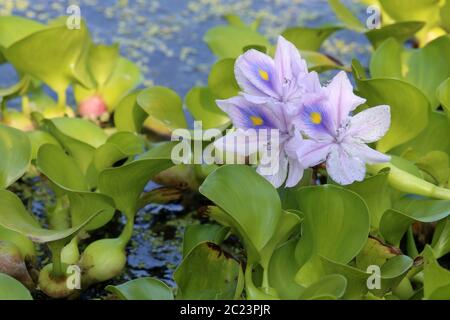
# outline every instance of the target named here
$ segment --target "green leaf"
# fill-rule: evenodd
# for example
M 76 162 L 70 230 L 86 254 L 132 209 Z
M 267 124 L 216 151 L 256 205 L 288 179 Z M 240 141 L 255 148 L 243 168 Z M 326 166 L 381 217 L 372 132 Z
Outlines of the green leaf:
M 441 24 L 442 27 L 448 32 L 450 32 L 450 3 L 449 1 L 445 1 L 440 10 Z
M 416 163 L 417 166 L 431 177 L 432 177 L 432 182 L 440 186 L 446 187 L 450 176 L 449 161 L 449 154 L 441 151 L 433 151 L 420 158 Z
M 138 91 L 130 94 L 123 98 L 117 106 L 114 113 L 114 121 L 116 128 L 120 131 L 126 131 L 133 132 L 137 133 L 141 131 L 144 122 L 148 115 L 137 103 L 136 99 L 140 91 Z
M 208 79 L 208 85 L 212 93 L 216 98 L 221 99 L 227 99 L 232 97 L 238 95 L 240 89 L 235 78 L 234 69 L 235 59 L 230 58 L 217 61 L 212 67 Z
M 447 218 L 440 221 L 437 225 L 434 234 L 433 233 L 432 247 L 436 257 L 440 258 L 450 252 L 450 220 L 447 216 Z
M 97 171 L 99 172 L 107 168 L 112 166 L 119 161 L 126 161 L 132 157 L 144 153 L 144 140 L 135 134 L 130 132 L 116 132 L 108 138 L 107 142 L 96 150 L 94 154 L 94 164 Z
M 19 130 L 0 124 L 0 155 L 1 153 L 0 162 L 0 189 L 5 189 L 21 177 L 27 171 L 31 158 L 31 147 L 30 142 L 26 134 Z
M 446 80 L 438 87 L 437 92 L 437 97 L 440 102 L 441 106 L 443 107 L 446 112 L 449 119 L 450 119 L 450 78 Z
M 99 95 L 105 103 L 111 113 L 114 110 L 124 97 L 138 86 L 142 81 L 143 77 L 138 66 L 132 62 L 122 57 L 119 57 L 115 66 L 111 74 L 103 86 L 93 89 L 87 89 L 82 86 L 75 86 L 74 95 L 75 93 L 76 101 L 79 103 L 95 95 Z
M 53 230 L 43 229 L 25 208 L 20 199 L 14 194 L 6 190 L 0 190 L 0 225 L 6 228 L 26 236 L 34 242 L 43 243 L 52 242 L 68 238 L 75 234 L 100 213 L 98 212 L 91 216 L 81 224 L 72 228 L 64 230 Z
M 388 172 L 382 172 L 361 182 L 357 182 L 351 185 L 347 186 L 347 188 L 362 197 L 368 207 L 370 216 L 371 227 L 376 230 L 379 228 L 379 224 L 382 216 L 387 209 L 391 208 L 390 191 L 388 181 Z
M 383 105 L 389 105 L 391 110 L 391 126 L 388 132 L 377 144 L 377 149 L 382 152 L 386 152 L 397 146 L 409 141 L 418 135 L 428 125 L 429 109 L 429 102 L 425 95 L 418 89 L 412 85 L 402 80 L 382 78 L 384 79 L 373 79 L 367 80 L 357 79 L 358 93 L 367 100 L 368 105 L 372 106 Z M 401 96 L 397 92 L 402 92 Z M 414 122 L 414 126 L 410 125 Z
M 21 72 L 30 74 L 46 83 L 59 94 L 63 93 L 72 81 L 77 81 L 88 87 L 92 86 L 92 81 L 87 70 L 87 64 L 85 63 L 90 44 L 90 40 L 87 28 L 84 23 L 79 30 L 70 30 L 65 25 L 46 29 L 36 32 L 15 43 L 5 50 L 5 57 Z
M 389 16 L 398 21 L 424 21 L 428 22 L 430 18 L 435 17 L 437 12 L 439 9 L 439 0 L 393 0 L 395 1 L 387 0 L 379 0 L 380 3 Z
M 424 299 L 431 299 L 433 298 L 443 300 L 450 300 L 450 271 L 447 270 L 440 266 L 431 247 L 427 245 L 425 249 L 423 254 L 424 260 Z
M 373 46 L 374 48 L 378 48 L 385 40 L 389 38 L 393 38 L 399 42 L 403 44 L 407 40 L 414 37 L 414 35 L 424 27 L 425 23 L 420 21 L 407 21 L 403 22 L 399 22 L 392 24 L 384 26 L 379 29 L 374 29 L 367 32 L 365 34 Z
M 424 156 L 433 151 L 441 151 L 450 154 L 450 140 L 446 139 L 438 139 L 435 137 L 444 137 L 450 135 L 450 127 L 445 115 L 441 112 L 430 112 L 429 119 L 426 128 L 420 134 L 410 141 L 395 148 L 390 152 L 397 155 L 405 155 L 406 152 L 410 151 L 415 155 L 415 159 Z
M 321 261 L 316 257 L 321 256 L 339 263 L 345 264 L 351 261 L 360 251 L 366 243 L 370 226 L 368 209 L 363 199 L 355 193 L 338 186 L 330 185 L 307 187 L 299 189 L 297 197 L 300 211 L 304 213 L 304 219 L 302 227 L 302 236 L 296 248 L 296 258 L 301 267 L 296 277 L 296 281 L 300 284 L 311 285 L 315 280 L 314 275 L 318 270 L 314 267 Z
M 387 242 L 399 247 L 400 241 L 410 225 L 416 222 L 421 222 L 428 223 L 438 221 L 447 217 L 450 213 L 450 201 L 446 200 L 437 200 L 419 199 L 411 197 L 405 197 L 394 203 L 393 209 L 388 210 L 383 216 L 380 223 L 380 231 Z
M 106 290 L 114 294 L 122 300 L 174 300 L 174 297 L 172 291 L 166 284 L 161 281 L 154 278 L 146 277 L 129 281 L 120 285 L 107 285 Z
M 0 47 L 7 48 L 16 42 L 26 37 L 35 32 L 42 30 L 46 28 L 46 26 L 40 23 L 33 20 L 18 16 L 2 16 L 0 19 Z
M 103 211 L 88 223 L 84 230 L 88 231 L 98 229 L 111 220 L 115 211 L 113 200 L 108 197 L 99 193 L 89 192 L 85 178 L 73 159 L 65 154 L 60 147 L 48 144 L 40 148 L 36 163 L 39 170 L 54 184 L 69 196 L 71 221 L 73 226 L 77 226 L 87 219 L 96 212 Z
M 99 174 L 98 185 L 99 191 L 114 199 L 116 208 L 127 214 L 128 218 L 133 217 L 137 209 L 137 203 L 140 195 L 149 181 L 157 174 L 162 171 L 169 168 L 173 165 L 170 159 L 167 156 L 161 157 L 156 156 L 155 158 L 146 158 L 142 157 L 134 161 L 117 168 L 109 168 L 104 170 Z
M 207 242 L 200 244 L 192 250 L 182 262 L 175 272 L 174 277 L 178 287 L 177 299 L 192 300 L 225 300 L 238 299 L 243 289 L 243 272 L 240 264 L 218 246 L 212 243 Z
M 112 73 L 116 67 L 118 61 L 119 55 L 119 46 L 116 44 L 109 46 L 100 44 L 98 45 L 92 45 L 90 49 L 89 56 L 89 69 L 93 78 L 96 82 L 98 87 L 102 88 L 110 78 Z
M 269 283 L 276 291 L 281 299 L 290 300 L 297 300 L 305 288 L 294 281 L 297 272 L 300 266 L 298 265 L 296 260 L 292 258 L 295 254 L 295 249 L 298 241 L 294 239 L 281 246 L 273 253 L 268 270 L 269 274 Z
M 364 32 L 366 29 L 363 25 L 353 13 L 344 5 L 342 3 L 340 0 L 328 0 L 328 2 L 331 8 L 340 21 L 342 21 L 347 28 L 358 32 Z
M 163 134 L 170 134 L 173 130 L 187 127 L 187 125 L 182 106 L 182 99 L 172 90 L 165 87 L 156 86 L 141 91 L 137 97 L 137 104 L 149 115 L 150 119 L 158 125 L 164 128 Z
M 308 67 L 310 71 L 324 72 L 330 70 L 336 69 L 340 69 L 344 70 L 346 69 L 333 60 L 331 59 L 327 56 L 321 53 L 312 51 L 301 51 L 301 56 L 306 60 Z
M 406 62 L 407 66 L 407 72 L 405 76 L 407 80 L 416 86 L 425 93 L 429 100 L 434 111 L 439 106 L 439 102 L 436 96 L 436 91 L 442 82 L 450 77 L 450 61 L 444 57 L 450 56 L 450 36 L 443 36 L 427 44 L 424 48 L 412 52 Z
M 325 276 L 310 286 L 306 288 L 300 296 L 298 300 L 336 300 L 342 297 L 346 290 L 347 282 L 346 278 L 341 275 L 334 274 L 336 275 L 329 275 Z
M 91 122 L 86 120 L 75 118 L 56 118 L 58 119 L 44 120 L 42 125 L 42 129 L 52 134 L 75 161 L 85 175 L 93 164 L 92 165 L 95 149 L 106 143 L 107 136 L 103 130 Z M 89 183 L 91 187 L 95 182 L 96 175 L 89 175 Z
M 183 243 L 183 257 L 186 257 L 192 249 L 196 247 L 199 243 L 208 241 L 213 243 L 217 245 L 221 244 L 229 232 L 229 228 L 215 224 L 197 224 L 187 226 L 184 234 Z
M 232 58 L 236 58 L 243 53 L 244 47 L 252 46 L 256 45 L 268 48 L 272 46 L 266 38 L 256 31 L 248 27 L 240 27 L 228 25 L 229 26 L 217 26 L 208 30 L 204 37 L 204 40 L 207 44 L 215 56 L 216 55 L 219 59 Z
M 222 127 L 230 125 L 230 120 L 228 116 L 221 110 L 220 110 L 216 104 L 214 96 L 212 94 L 210 89 L 206 87 L 195 87 L 190 90 L 186 96 L 186 104 L 187 108 L 193 116 L 194 120 L 198 121 L 202 121 L 202 128 L 207 129 Z
M 321 46 L 325 40 L 329 37 L 334 33 L 342 29 L 341 27 L 337 26 L 326 26 L 322 27 L 316 28 L 296 27 L 286 29 L 282 34 L 282 36 L 295 45 L 299 50 L 314 51 L 319 51 Z
M 33 300 L 33 299 L 30 293 L 20 282 L 6 274 L 0 272 L 0 300 Z
M 378 47 L 373 54 L 371 59 L 370 66 L 370 72 L 373 78 L 394 78 L 401 79 L 403 78 L 402 71 L 402 59 L 401 55 L 403 51 L 403 48 L 399 42 L 392 38 L 389 38 Z
M 405 255 L 399 255 L 390 259 L 385 263 L 381 267 L 381 289 L 375 289 L 371 290 L 372 293 L 378 296 L 382 297 L 394 288 L 396 288 L 400 283 L 406 275 L 413 265 L 413 259 Z
M 59 142 L 51 135 L 48 133 L 44 131 L 36 130 L 37 131 L 32 131 L 27 133 L 29 139 L 31 144 L 31 155 L 32 153 L 31 159 L 34 160 L 37 158 L 37 154 L 40 147 L 46 144 L 52 144 L 58 146 L 60 146 Z
M 249 167 L 240 165 L 227 165 L 219 168 L 208 176 L 199 189 L 200 193 L 207 197 L 226 212 L 229 216 L 232 222 L 234 228 L 238 230 L 241 236 L 247 238 L 247 251 L 249 246 L 259 251 L 268 243 L 274 234 L 281 215 L 281 205 L 280 200 L 275 188 L 266 180 Z M 256 225 L 255 221 L 260 221 Z
M 381 266 L 385 264 L 387 260 L 397 255 L 401 251 L 399 250 L 384 244 L 380 240 L 373 238 L 369 238 L 366 243 L 366 244 L 356 258 L 356 265 L 359 269 L 366 270 L 369 266 L 374 265 Z

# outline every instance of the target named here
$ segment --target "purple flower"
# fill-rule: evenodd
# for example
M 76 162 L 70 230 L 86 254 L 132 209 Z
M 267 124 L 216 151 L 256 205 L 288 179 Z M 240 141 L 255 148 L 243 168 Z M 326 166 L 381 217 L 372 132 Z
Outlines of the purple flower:
M 275 186 L 278 188 L 286 182 L 286 187 L 294 187 L 302 178 L 304 169 L 298 161 L 296 152 L 303 140 L 302 136 L 298 130 L 292 134 L 282 108 L 278 108 L 265 104 L 256 104 L 247 100 L 244 97 L 239 96 L 226 100 L 222 100 L 216 101 L 219 107 L 228 114 L 234 126 L 238 130 L 228 134 L 221 139 L 215 142 L 215 147 L 220 150 L 237 154 L 246 157 L 260 152 L 260 161 L 257 171 Z
M 275 59 L 259 51 L 253 49 L 246 52 L 237 59 L 235 66 L 235 73 L 236 79 L 242 91 L 242 95 L 249 101 L 257 104 L 264 103 L 270 103 L 276 105 L 280 105 L 288 114 L 292 114 L 301 104 L 301 100 L 304 93 L 316 90 L 320 84 L 318 76 L 316 72 L 308 73 L 308 69 L 305 60 L 302 59 L 299 52 L 296 47 L 279 35 Z
M 354 95 L 352 86 L 345 72 L 340 72 L 327 87 L 323 88 L 322 95 L 315 95 L 309 98 L 304 98 L 303 107 L 296 120 L 296 124 L 308 139 L 304 140 L 297 151 L 298 158 L 304 167 L 312 167 L 326 161 L 327 171 L 333 180 L 342 185 L 347 185 L 357 181 L 361 181 L 365 178 L 366 168 L 365 163 L 381 163 L 390 161 L 390 157 L 370 148 L 365 144 L 377 141 L 385 135 L 390 126 L 390 107 L 384 105 L 368 109 L 353 116 L 350 115 L 359 105 L 366 103 L 364 99 Z

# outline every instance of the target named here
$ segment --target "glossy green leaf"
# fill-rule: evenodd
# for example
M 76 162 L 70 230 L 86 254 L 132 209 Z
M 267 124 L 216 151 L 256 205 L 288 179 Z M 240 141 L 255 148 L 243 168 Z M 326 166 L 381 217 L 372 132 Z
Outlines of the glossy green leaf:
M 34 243 L 29 239 L 21 234 L 11 230 L 5 228 L 0 225 L 0 241 L 6 241 L 14 244 L 20 252 L 22 258 L 26 260 L 33 260 L 36 255 L 36 251 Z
M 79 103 L 86 99 L 98 94 L 105 103 L 110 112 L 114 110 L 124 97 L 137 87 L 142 81 L 143 77 L 140 70 L 136 64 L 122 57 L 119 57 L 112 73 L 104 84 L 104 85 L 95 89 L 87 89 L 82 86 L 76 86 L 74 91 L 77 102 Z
M 371 290 L 372 293 L 380 297 L 384 295 L 399 285 L 399 284 L 406 275 L 413 265 L 413 259 L 405 255 L 399 255 L 389 259 L 389 260 L 381 266 L 381 289 L 375 289 Z
M 216 98 L 221 99 L 227 99 L 237 95 L 239 93 L 240 89 L 235 78 L 234 69 L 235 59 L 230 58 L 217 61 L 212 67 L 208 79 L 208 85 L 212 93 Z
M 407 66 L 406 79 L 424 92 L 428 98 L 433 109 L 437 109 L 439 102 L 436 96 L 436 91 L 443 81 L 450 77 L 450 61 L 444 57 L 450 56 L 450 36 L 443 36 L 429 43 L 426 47 L 412 52 L 407 60 Z
M 56 139 L 51 135 L 48 133 L 44 131 L 36 130 L 37 131 L 28 132 L 27 134 L 31 144 L 32 153 L 31 159 L 34 160 L 37 158 L 37 154 L 40 147 L 46 144 L 52 144 L 58 146 L 60 145 Z
M 183 257 L 186 257 L 192 249 L 196 247 L 199 243 L 208 241 L 218 245 L 220 245 L 225 238 L 229 231 L 229 228 L 215 224 L 197 224 L 193 225 L 190 225 L 186 227 L 183 240 Z
M 362 197 L 369 209 L 371 227 L 376 230 L 378 229 L 381 218 L 385 211 L 391 207 L 390 192 L 388 181 L 388 172 L 382 172 L 361 182 L 357 182 L 351 185 L 347 186 L 347 188 Z
M 52 242 L 68 238 L 75 234 L 94 218 L 99 212 L 96 213 L 90 217 L 81 224 L 72 228 L 63 230 L 51 230 L 42 228 L 38 223 L 35 218 L 31 216 L 29 212 L 25 208 L 20 199 L 14 194 L 5 190 L 0 190 L 0 224 L 5 228 L 15 231 L 28 237 L 34 242 L 43 243 Z
M 321 256 L 339 263 L 345 264 L 351 261 L 365 245 L 368 236 L 370 224 L 369 212 L 367 206 L 361 197 L 355 193 L 338 186 L 329 185 L 299 188 L 298 195 L 299 210 L 304 213 L 304 219 L 302 227 L 302 236 L 296 248 L 296 258 L 301 267 L 296 277 L 297 283 L 309 285 L 315 281 L 314 276 L 317 271 L 315 267 L 321 261 L 316 257 Z
M 15 43 L 5 50 L 6 58 L 21 72 L 30 74 L 48 84 L 53 89 L 61 95 L 72 81 L 77 81 L 86 86 L 92 86 L 92 81 L 88 73 L 86 60 L 90 42 L 87 28 L 84 23 L 81 28 L 77 30 L 70 30 L 65 25 L 46 29 L 36 32 Z
M 412 153 L 415 158 L 414 160 L 426 155 L 430 152 L 435 151 L 441 151 L 450 154 L 450 139 L 438 139 L 435 137 L 444 137 L 450 135 L 450 127 L 445 115 L 441 112 L 431 112 L 426 128 L 422 131 L 413 139 L 393 149 L 391 152 L 397 155 L 405 155 L 408 151 Z
M 347 283 L 346 278 L 340 275 L 328 275 L 323 277 L 318 281 L 305 289 L 298 299 L 303 300 L 336 300 L 340 298 L 344 295 L 346 289 Z
M 331 8 L 340 21 L 344 23 L 345 27 L 352 30 L 360 32 L 364 32 L 366 29 L 363 25 L 353 13 L 339 0 L 328 0 L 328 2 Z
M 106 290 L 114 294 L 122 300 L 173 300 L 174 298 L 172 291 L 166 284 L 161 281 L 157 279 L 148 277 L 143 278 L 135 279 L 119 285 L 110 285 L 106 287 Z
M 99 44 L 101 45 L 92 45 L 90 49 L 88 62 L 91 74 L 99 87 L 103 87 L 110 77 L 116 67 L 118 61 L 119 55 L 119 48 L 117 44 L 110 46 Z
M 0 19 L 0 47 L 7 48 L 16 42 L 24 38 L 33 33 L 44 29 L 46 26 L 40 23 L 33 20 L 18 16 L 2 16 Z
M 324 41 L 328 38 L 334 33 L 342 29 L 341 27 L 335 26 L 327 26 L 323 27 L 315 28 L 299 27 L 295 27 L 286 29 L 282 34 L 282 36 L 292 43 L 300 50 L 315 51 L 319 51 L 320 48 Z
M 276 291 L 281 299 L 294 300 L 298 299 L 305 288 L 294 281 L 297 272 L 300 267 L 295 259 L 291 258 L 295 255 L 295 249 L 298 241 L 294 239 L 281 246 L 273 253 L 268 270 L 269 274 L 269 283 Z
M 168 88 L 156 86 L 141 91 L 137 97 L 137 104 L 148 114 L 152 121 L 166 128 L 164 133 L 169 134 L 174 130 L 180 128 L 186 128 L 187 125 L 182 106 L 182 100 L 174 91 Z
M 437 93 L 437 97 L 440 102 L 441 105 L 446 111 L 448 117 L 450 120 L 450 78 L 449 78 L 443 82 L 438 88 Z
M 412 85 L 402 80 L 382 78 L 384 79 L 373 79 L 367 80 L 357 79 L 358 93 L 363 97 L 367 99 L 367 103 L 371 106 L 384 105 L 389 105 L 391 112 L 391 126 L 388 132 L 377 144 L 377 149 L 382 152 L 386 152 L 395 147 L 409 141 L 418 135 L 428 124 L 429 110 L 429 102 L 425 95 L 418 89 Z M 397 92 L 402 92 L 401 96 Z
M 402 22 L 398 22 L 393 24 L 386 25 L 379 29 L 374 29 L 364 33 L 372 44 L 374 48 L 378 48 L 385 40 L 389 38 L 395 38 L 398 42 L 403 43 L 407 40 L 413 38 L 415 34 L 419 31 L 424 27 L 425 23 L 420 21 L 406 21 Z
M 449 154 L 441 151 L 432 151 L 419 159 L 416 163 L 418 167 L 432 178 L 430 182 L 437 184 L 437 185 L 446 187 L 448 184 L 450 173 Z
M 233 228 L 237 229 L 241 235 L 246 237 L 250 243 L 246 243 L 246 246 L 251 246 L 260 251 L 267 244 L 274 234 L 279 220 L 281 216 L 281 205 L 280 200 L 275 188 L 266 180 L 249 167 L 240 165 L 226 165 L 218 169 L 209 175 L 199 189 L 200 192 L 224 210 L 229 216 L 233 224 Z M 228 200 L 233 198 L 233 202 Z M 258 225 L 254 221 L 259 221 Z
M 19 130 L 5 126 L 0 124 L 0 155 L 1 153 L 0 162 L 0 189 L 7 188 L 24 174 L 28 168 L 31 158 L 31 144 L 26 134 Z
M 450 283 L 450 271 L 440 266 L 431 247 L 427 246 L 426 247 L 423 254 L 424 258 L 424 298 L 427 299 L 436 298 L 434 299 L 449 300 L 450 298 L 450 293 L 449 289 Z
M 306 60 L 309 70 L 312 71 L 322 72 L 335 69 L 340 69 L 344 70 L 345 68 L 327 56 L 321 53 L 312 51 L 304 51 L 305 50 L 301 51 L 301 57 Z
M 116 127 L 119 131 L 140 132 L 143 126 L 143 124 L 148 115 L 142 108 L 138 105 L 136 100 L 139 93 L 139 91 L 130 94 L 123 98 L 117 106 L 114 113 L 114 122 Z
M 194 120 L 198 121 L 202 121 L 202 125 L 203 129 L 208 129 L 221 127 L 230 125 L 230 119 L 223 111 L 219 109 L 215 101 L 215 98 L 208 87 L 195 87 L 190 90 L 186 96 L 186 104 L 187 108 L 193 116 Z
M 384 42 L 376 49 L 371 58 L 370 67 L 370 72 L 373 78 L 395 78 L 402 79 L 402 56 L 403 48 L 399 42 L 392 38 L 390 38 Z
M 445 1 L 440 10 L 441 24 L 442 27 L 448 32 L 450 32 L 450 3 L 449 1 Z
M 434 234 L 433 233 L 432 247 L 436 257 L 440 258 L 450 252 L 450 218 L 447 218 L 440 221 L 437 225 Z
M 18 281 L 10 276 L 0 272 L 0 300 L 33 300 L 31 295 L 27 288 Z
M 398 246 L 401 239 L 411 224 L 415 222 L 424 222 L 426 223 L 438 221 L 447 217 L 450 213 L 450 201 L 446 200 L 437 200 L 419 199 L 412 197 L 405 197 L 394 203 L 393 209 L 388 210 L 383 216 L 380 223 L 380 231 L 386 241 L 394 245 Z
M 398 21 L 429 21 L 430 19 L 435 17 L 439 9 L 439 0 L 379 0 L 379 1 L 383 8 L 389 15 L 391 17 Z
M 174 279 L 178 285 L 177 299 L 192 300 L 225 300 L 238 299 L 241 294 L 243 287 L 243 272 L 240 264 L 218 246 L 212 243 L 206 242 L 200 244 L 191 251 L 174 273 Z
M 400 250 L 390 246 L 383 244 L 380 240 L 373 238 L 369 238 L 366 243 L 364 247 L 356 257 L 356 265 L 359 269 L 366 270 L 369 266 L 374 265 L 381 266 L 385 264 L 387 260 L 399 254 Z
M 220 59 L 231 58 L 236 58 L 243 53 L 243 48 L 256 45 L 268 48 L 272 46 L 266 38 L 256 31 L 248 27 L 240 27 L 228 25 L 229 26 L 217 26 L 208 30 L 204 37 L 204 40 L 215 55 Z
M 133 217 L 137 209 L 137 203 L 140 195 L 149 181 L 157 174 L 162 171 L 169 168 L 173 165 L 171 161 L 167 156 L 157 158 L 141 158 L 117 168 L 109 168 L 104 170 L 99 174 L 98 185 L 99 190 L 113 199 L 117 208 L 128 215 L 128 218 Z

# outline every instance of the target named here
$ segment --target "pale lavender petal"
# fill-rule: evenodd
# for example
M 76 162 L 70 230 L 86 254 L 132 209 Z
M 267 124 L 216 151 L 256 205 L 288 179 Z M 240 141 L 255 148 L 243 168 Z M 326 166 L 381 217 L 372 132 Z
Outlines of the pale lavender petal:
M 286 128 L 282 111 L 280 108 L 271 108 L 263 104 L 255 104 L 248 101 L 244 98 L 239 96 L 224 100 L 217 100 L 216 102 L 220 109 L 227 113 L 235 127 L 241 129 L 277 129 L 285 132 Z
M 279 164 L 275 173 L 274 171 L 274 174 L 267 175 L 269 174 L 264 174 L 265 170 L 260 165 L 257 169 L 257 172 L 261 175 L 267 180 L 276 188 L 277 188 L 281 187 L 286 180 L 288 169 L 288 160 L 286 156 L 280 156 L 279 163 Z
M 304 140 L 301 145 L 297 152 L 299 160 L 304 168 L 313 167 L 321 163 L 325 162 L 329 154 L 333 144 L 329 143 L 319 142 L 312 140 Z
M 281 36 L 279 36 L 277 46 L 275 57 L 275 65 L 278 72 L 281 78 L 282 83 L 287 81 L 291 82 L 298 77 L 308 72 L 307 66 L 305 60 L 302 59 L 298 49 L 290 42 Z
M 246 94 L 258 96 L 267 96 L 275 98 L 279 98 L 281 89 L 280 86 L 280 80 L 275 68 L 275 64 L 272 58 L 265 54 L 252 48 L 238 58 L 235 64 L 235 76 L 238 83 L 241 88 Z
M 328 105 L 329 109 L 337 127 L 344 126 L 349 118 L 350 113 L 356 109 L 359 105 L 364 104 L 366 100 L 357 96 L 353 93 L 353 89 L 352 85 L 345 72 L 343 71 L 336 75 L 333 79 L 330 84 L 326 88 L 328 99 Z
M 297 123 L 301 131 L 312 140 L 321 141 L 329 141 L 334 140 L 337 134 L 337 130 L 334 124 L 332 112 L 327 109 L 322 100 L 320 99 L 316 101 L 312 100 L 308 102 L 308 104 L 304 105 L 298 117 L 300 119 L 295 123 Z
M 286 187 L 289 188 L 295 187 L 301 180 L 303 176 L 304 172 L 304 169 L 300 162 L 296 159 L 292 158 L 288 158 L 289 166 L 288 176 L 286 182 Z
M 371 148 L 365 144 L 355 141 L 351 142 L 345 141 L 342 145 L 345 150 L 349 154 L 353 157 L 358 158 L 362 161 L 369 164 L 378 163 L 385 163 L 391 161 L 391 157 L 375 150 Z
M 351 184 L 356 181 L 363 181 L 365 177 L 366 170 L 365 163 L 361 160 L 348 154 L 341 146 L 337 145 L 333 145 L 327 160 L 327 171 L 330 177 L 336 182 L 342 185 L 347 185 Z
M 347 134 L 360 141 L 366 143 L 371 143 L 377 141 L 383 137 L 389 129 L 391 124 L 390 107 L 386 105 L 370 108 L 359 113 L 352 117 L 350 121 L 349 128 Z

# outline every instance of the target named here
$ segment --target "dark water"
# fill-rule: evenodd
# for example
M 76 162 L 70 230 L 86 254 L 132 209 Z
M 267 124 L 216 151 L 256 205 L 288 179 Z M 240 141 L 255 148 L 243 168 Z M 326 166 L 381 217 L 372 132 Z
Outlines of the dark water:
M 194 85 L 206 84 L 209 67 L 216 60 L 202 40 L 206 31 L 213 26 L 225 23 L 222 16 L 227 13 L 238 13 L 245 21 L 250 22 L 257 18 L 263 17 L 261 31 L 273 40 L 287 27 L 300 25 L 313 26 L 336 23 L 336 19 L 327 5 L 327 0 L 182 0 L 83 0 L 79 1 L 21 0 L 0 0 L 0 15 L 18 14 L 44 22 L 64 14 L 69 4 L 78 4 L 96 42 L 109 43 L 119 42 L 122 54 L 139 65 L 145 76 L 145 86 L 154 84 L 172 87 L 182 96 Z M 132 240 L 128 248 L 128 265 L 122 276 L 110 283 L 121 283 L 127 280 L 148 276 L 157 277 L 173 287 L 172 273 L 181 260 L 182 237 L 185 225 L 199 221 L 196 211 L 199 202 L 195 201 L 190 203 L 163 205 L 149 205 L 137 214 L 135 228 Z M 357 55 L 366 64 L 369 45 L 363 36 L 343 31 L 339 33 L 324 44 L 324 52 L 332 55 L 347 64 Z M 31 211 L 42 218 L 45 214 L 45 204 L 51 202 L 45 188 L 33 185 L 36 181 L 29 183 L 20 192 L 24 199 L 35 199 L 28 203 Z M 17 80 L 14 71 L 9 65 L 0 67 L 0 87 L 12 84 Z M 119 220 L 110 224 L 98 237 L 117 236 L 123 226 Z M 92 298 L 105 294 L 103 288 L 108 284 L 102 283 L 88 290 L 83 297 Z M 356 5 L 351 1 L 346 1 L 363 19 L 364 8 Z

